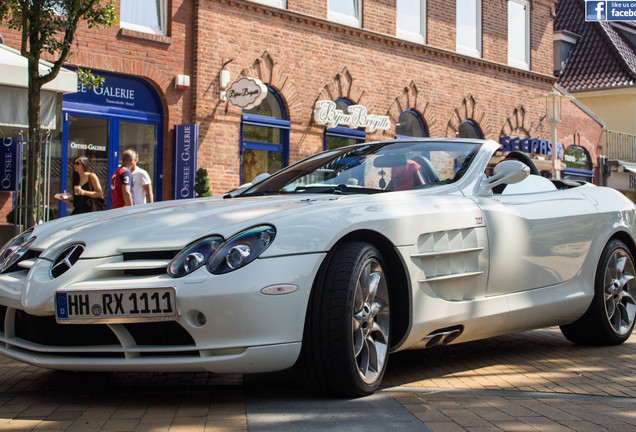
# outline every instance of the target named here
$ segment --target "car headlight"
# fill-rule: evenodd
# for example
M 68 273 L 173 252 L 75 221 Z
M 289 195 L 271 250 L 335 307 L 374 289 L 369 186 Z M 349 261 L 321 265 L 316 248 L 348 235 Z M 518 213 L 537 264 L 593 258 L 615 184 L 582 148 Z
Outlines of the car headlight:
M 234 236 L 225 242 L 216 252 L 212 257 L 207 267 L 210 272 L 214 274 L 222 274 L 230 272 L 242 267 L 248 264 L 257 258 L 268 248 L 275 238 L 276 232 L 275 227 L 268 225 L 261 225 L 246 230 Z
M 7 271 L 9 269 L 20 260 L 29 249 L 30 246 L 36 237 L 32 235 L 34 229 L 30 229 L 15 237 L 6 244 L 0 251 L 0 273 Z
M 206 264 L 218 249 L 222 245 L 224 241 L 223 237 L 217 235 L 198 240 L 189 245 L 177 254 L 171 262 L 168 268 L 168 274 L 173 277 L 181 277 L 191 273 Z

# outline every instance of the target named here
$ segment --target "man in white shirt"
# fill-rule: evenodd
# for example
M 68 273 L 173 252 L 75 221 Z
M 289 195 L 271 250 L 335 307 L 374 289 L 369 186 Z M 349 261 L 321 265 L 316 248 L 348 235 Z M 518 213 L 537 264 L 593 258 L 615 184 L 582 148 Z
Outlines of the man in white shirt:
M 151 203 L 154 201 L 150 176 L 146 171 L 137 165 L 138 160 L 138 156 L 137 152 L 131 149 L 129 149 L 124 152 L 130 154 L 132 158 L 132 167 L 131 171 L 133 179 L 133 186 L 132 191 L 133 203 L 134 205 L 147 203 Z

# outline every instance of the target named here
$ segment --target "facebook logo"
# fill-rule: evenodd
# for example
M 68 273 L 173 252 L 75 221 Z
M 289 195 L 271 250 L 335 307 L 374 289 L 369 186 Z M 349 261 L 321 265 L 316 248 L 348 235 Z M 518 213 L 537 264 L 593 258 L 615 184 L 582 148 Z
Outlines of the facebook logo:
M 607 1 L 591 1 L 587 0 L 585 4 L 586 4 L 586 21 L 602 21 L 607 20 Z

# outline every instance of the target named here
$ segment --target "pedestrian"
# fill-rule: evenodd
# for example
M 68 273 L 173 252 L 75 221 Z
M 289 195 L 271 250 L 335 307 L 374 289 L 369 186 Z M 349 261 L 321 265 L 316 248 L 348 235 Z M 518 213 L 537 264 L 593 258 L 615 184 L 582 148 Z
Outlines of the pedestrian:
M 89 171 L 89 162 L 88 158 L 84 156 L 80 156 L 75 159 L 73 163 L 73 173 L 72 177 L 73 193 L 71 194 L 64 193 L 55 195 L 55 197 L 62 200 L 68 204 L 74 206 L 71 215 L 81 214 L 93 211 L 94 206 L 91 201 L 103 200 L 103 192 L 98 178 L 96 174 Z
M 111 187 L 111 209 L 133 205 L 133 200 L 131 191 L 133 184 L 133 180 L 131 171 L 132 167 L 132 155 L 129 151 L 122 154 L 122 164 L 113 174 L 110 181 Z
M 152 190 L 151 179 L 147 171 L 138 166 L 138 154 L 134 149 L 130 149 L 125 152 L 129 152 L 132 159 L 132 169 L 133 185 L 132 190 L 133 204 L 135 205 L 147 203 L 152 203 L 154 199 Z

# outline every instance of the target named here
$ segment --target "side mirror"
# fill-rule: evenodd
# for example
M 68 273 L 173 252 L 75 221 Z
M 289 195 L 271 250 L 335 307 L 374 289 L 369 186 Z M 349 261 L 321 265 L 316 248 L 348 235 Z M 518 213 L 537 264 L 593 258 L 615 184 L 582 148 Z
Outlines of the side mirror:
M 494 167 L 493 174 L 491 177 L 484 177 L 480 183 L 478 195 L 482 195 L 490 193 L 493 188 L 501 184 L 513 184 L 521 182 L 530 175 L 530 167 L 519 161 L 515 160 L 503 160 Z

